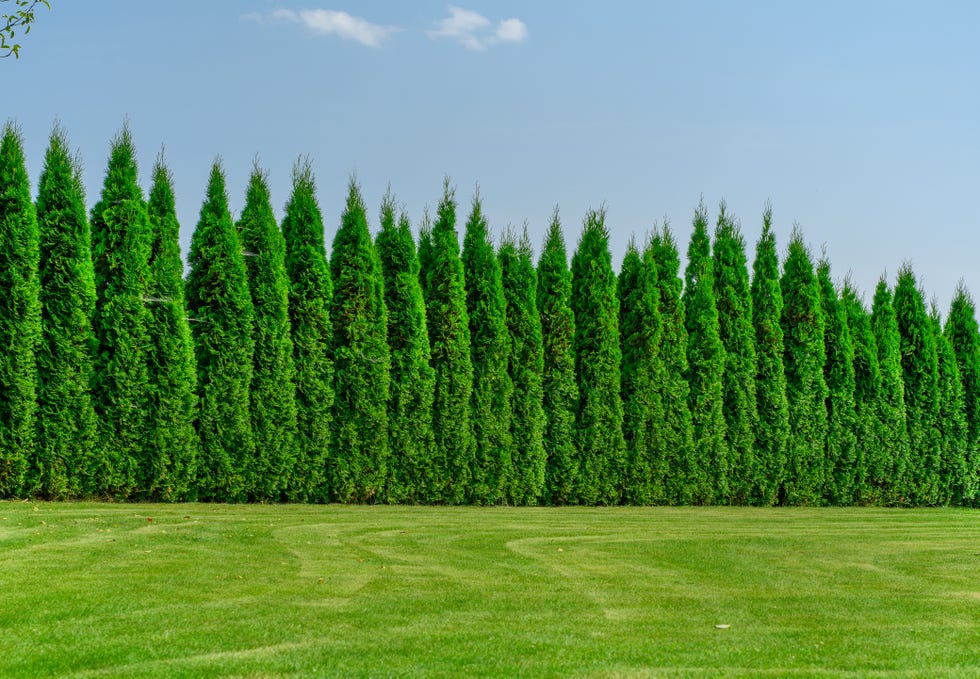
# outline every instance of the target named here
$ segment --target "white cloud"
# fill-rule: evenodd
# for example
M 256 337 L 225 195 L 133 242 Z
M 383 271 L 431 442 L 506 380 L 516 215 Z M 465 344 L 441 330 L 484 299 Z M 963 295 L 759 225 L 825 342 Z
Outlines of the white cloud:
M 361 17 L 352 16 L 346 12 L 326 9 L 313 9 L 296 11 L 288 9 L 275 9 L 269 17 L 276 20 L 300 23 L 313 32 L 324 35 L 335 35 L 371 47 L 379 47 L 391 35 L 401 30 L 399 27 L 374 24 Z
M 450 15 L 438 22 L 435 29 L 427 33 L 432 38 L 447 38 L 456 40 L 469 50 L 484 51 L 488 46 L 501 42 L 524 42 L 527 38 L 528 32 L 525 23 L 516 18 L 509 18 L 501 21 L 494 27 L 491 20 L 479 13 L 450 5 L 448 9 Z

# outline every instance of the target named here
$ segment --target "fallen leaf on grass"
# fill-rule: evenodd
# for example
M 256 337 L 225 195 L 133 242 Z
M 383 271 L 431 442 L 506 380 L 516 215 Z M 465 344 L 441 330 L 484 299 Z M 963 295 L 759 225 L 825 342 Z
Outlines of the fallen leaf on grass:
M 716 624 L 715 627 L 717 629 L 729 629 L 731 625 L 729 624 Z

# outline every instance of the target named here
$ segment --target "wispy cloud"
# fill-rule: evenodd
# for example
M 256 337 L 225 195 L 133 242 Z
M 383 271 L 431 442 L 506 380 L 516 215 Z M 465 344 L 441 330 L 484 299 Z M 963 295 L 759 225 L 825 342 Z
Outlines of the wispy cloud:
M 483 51 L 489 46 L 497 43 L 508 42 L 520 43 L 527 39 L 528 31 L 524 22 L 516 18 L 507 18 L 494 25 L 490 19 L 479 13 L 454 6 L 448 6 L 449 16 L 439 21 L 434 29 L 427 33 L 432 38 L 447 38 L 456 40 L 469 50 Z
M 400 28 L 395 26 L 375 24 L 361 17 L 354 16 L 344 11 L 325 9 L 292 10 L 280 8 L 275 10 L 268 15 L 268 19 L 301 24 L 314 33 L 325 35 L 336 35 L 345 39 L 354 41 L 366 46 L 377 48 L 393 34 L 399 32 Z M 249 14 L 242 18 L 261 21 L 265 19 L 263 15 Z

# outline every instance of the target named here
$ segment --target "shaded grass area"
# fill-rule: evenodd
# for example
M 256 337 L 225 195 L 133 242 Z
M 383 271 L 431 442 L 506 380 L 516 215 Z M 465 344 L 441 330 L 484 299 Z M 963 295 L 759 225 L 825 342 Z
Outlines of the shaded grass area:
M 83 677 L 318 676 L 976 677 L 980 675 L 980 513 L 963 510 L 660 508 L 559 509 L 218 505 L 127 505 L 0 502 L 0 676 L 75 676 Z

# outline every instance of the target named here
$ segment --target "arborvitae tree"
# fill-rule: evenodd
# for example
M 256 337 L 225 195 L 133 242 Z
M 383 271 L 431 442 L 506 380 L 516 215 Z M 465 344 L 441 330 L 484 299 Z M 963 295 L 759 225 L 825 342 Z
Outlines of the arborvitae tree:
M 572 285 L 571 302 L 575 320 L 574 351 L 579 400 L 576 416 L 576 435 L 580 458 L 580 473 L 579 500 L 585 504 L 615 504 L 621 499 L 622 489 L 620 484 L 625 450 L 622 427 L 623 423 L 620 370 L 621 358 L 619 335 L 619 305 L 616 276 L 612 268 L 604 208 L 586 213 L 581 239 L 572 260 Z
M 432 224 L 428 209 L 426 206 L 421 223 L 418 247 L 419 273 L 419 281 L 423 296 L 423 302 L 425 302 L 425 296 L 427 292 L 427 282 L 429 274 L 431 270 L 433 246 L 432 235 Z
M 823 371 L 825 362 L 824 329 L 819 286 L 815 277 L 812 260 L 799 229 L 795 227 L 791 237 L 780 283 L 784 303 L 781 321 L 784 343 L 784 367 L 786 377 L 790 427 L 786 471 L 780 494 L 782 503 L 814 505 L 820 503 L 824 479 L 824 452 L 827 427 L 826 399 L 828 394 Z
M 388 422 L 389 473 L 388 498 L 394 502 L 432 502 L 438 500 L 431 467 L 434 444 L 432 428 L 432 409 L 434 390 L 434 372 L 429 362 L 431 357 L 425 314 L 425 305 L 419 278 L 419 264 L 408 218 L 403 212 L 396 226 L 394 201 L 388 194 L 381 205 L 381 229 L 375 241 L 383 275 L 388 324 L 387 334 L 391 358 Z
M 959 372 L 964 392 L 964 406 L 968 430 L 965 459 L 966 473 L 964 504 L 976 506 L 980 492 L 980 329 L 977 325 L 975 303 L 962 281 L 957 287 L 951 306 L 944 332 L 955 353 Z
M 955 354 L 949 341 L 943 334 L 938 308 L 934 304 L 930 318 L 937 350 L 939 389 L 939 403 L 937 425 L 940 443 L 939 474 L 939 489 L 938 494 L 940 503 L 961 505 L 972 496 L 973 484 L 967 469 L 968 426 L 966 420 L 964 393 Z
M 536 303 L 537 278 L 533 262 L 531 245 L 525 228 L 519 242 L 509 230 L 502 243 L 499 254 L 506 305 L 506 319 L 510 348 L 508 371 L 513 387 L 511 406 L 512 475 L 508 490 L 509 501 L 517 505 L 535 504 L 544 491 L 546 460 L 543 438 L 545 420 L 543 408 L 543 351 L 541 322 Z
M 688 337 L 686 328 L 684 306 L 681 300 L 682 281 L 679 277 L 679 256 L 675 240 L 666 222 L 661 230 L 656 230 L 651 241 L 648 256 L 652 258 L 657 274 L 660 314 L 662 326 L 659 354 L 662 370 L 662 378 L 659 383 L 660 398 L 664 413 L 661 429 L 664 449 L 666 453 L 664 486 L 666 502 L 674 504 L 691 504 L 695 500 L 701 469 L 695 456 L 692 419 L 689 407 L 689 396 L 687 352 Z
M 95 304 L 94 275 L 91 254 L 91 240 L 79 167 L 70 155 L 65 135 L 57 127 L 51 136 L 39 185 L 37 212 L 40 236 L 40 273 L 41 341 L 37 354 L 38 380 L 38 444 L 35 457 L 28 460 L 26 493 L 52 499 L 64 499 L 71 496 L 93 494 L 96 488 L 93 470 L 96 424 L 90 390 L 93 368 L 94 338 L 90 324 Z
M 150 314 L 149 323 L 148 379 L 150 388 L 148 458 L 152 463 L 141 484 L 140 495 L 157 500 L 179 500 L 189 496 L 196 472 L 199 441 L 195 427 L 197 411 L 196 370 L 193 342 L 185 308 L 183 268 L 179 247 L 179 225 L 176 215 L 172 176 L 160 158 L 153 169 L 153 182 L 147 205 L 151 234 L 151 247 L 147 293 Z
M 0 346 L 4 347 L 0 357 L 0 497 L 16 497 L 23 491 L 27 461 L 35 458 L 37 442 L 37 387 L 38 373 L 35 353 L 41 336 L 41 318 L 39 298 L 39 230 L 34 206 L 31 201 L 29 182 L 20 134 L 11 123 L 6 123 L 0 137 L 0 285 L 4 293 L 0 296 Z
M 201 449 L 198 471 L 199 493 L 203 500 L 240 501 L 246 498 L 244 470 L 250 468 L 255 451 L 251 425 L 249 392 L 253 369 L 253 310 L 240 238 L 229 213 L 224 174 L 220 163 L 216 161 L 211 170 L 206 199 L 202 206 L 198 224 L 192 238 L 189 259 L 190 270 L 186 288 L 187 302 L 195 343 L 200 403 L 199 430 Z
M 856 445 L 855 428 L 856 418 L 854 352 L 845 310 L 832 280 L 829 261 L 824 256 L 818 264 L 817 276 L 821 294 L 821 309 L 825 324 L 824 340 L 825 352 L 824 377 L 827 387 L 826 409 L 827 413 L 827 429 L 824 458 L 824 500 L 828 503 L 838 505 L 851 505 L 855 499 L 856 467 Z
M 752 307 L 744 239 L 739 228 L 727 213 L 722 203 L 715 232 L 713 250 L 713 267 L 715 299 L 719 321 L 719 335 L 725 351 L 723 382 L 724 405 L 723 410 L 726 423 L 726 444 L 729 457 L 730 501 L 735 504 L 755 503 L 761 483 L 761 473 L 755 453 L 755 433 L 759 424 L 757 411 L 755 382 L 757 363 L 752 318 Z
M 761 505 L 771 505 L 777 502 L 786 464 L 788 442 L 790 433 L 789 414 L 786 392 L 786 379 L 783 362 L 784 346 L 781 322 L 783 302 L 779 278 L 779 264 L 774 233 L 772 229 L 772 208 L 767 206 L 763 216 L 763 231 L 757 243 L 751 288 L 752 306 L 752 320 L 755 336 L 756 358 L 755 378 L 758 423 L 755 432 L 756 461 L 758 470 L 758 484 L 751 499 Z
M 332 285 L 326 256 L 322 215 L 317 202 L 314 178 L 309 161 L 297 163 L 294 169 L 292 195 L 286 205 L 282 228 L 286 249 L 286 269 L 290 285 L 289 308 L 294 357 L 297 416 L 297 459 L 288 481 L 287 496 L 290 500 L 326 502 L 330 497 L 326 474 L 326 458 L 329 447 L 333 399 L 332 325 L 330 315 L 332 300 Z
M 548 504 L 563 505 L 575 502 L 579 485 L 578 456 L 574 441 L 575 415 L 578 399 L 573 348 L 575 325 L 571 305 L 571 277 L 557 206 L 552 216 L 537 271 L 537 307 L 541 321 L 543 350 L 543 374 L 542 385 L 545 422 L 543 445 L 547 460 L 545 475 L 545 499 Z
M 332 499 L 339 502 L 383 501 L 387 477 L 388 443 L 388 416 L 390 355 L 387 339 L 387 322 L 381 266 L 367 224 L 366 208 L 358 186 L 352 178 L 350 182 L 346 207 L 332 246 L 330 265 L 334 291 L 331 312 L 334 334 L 334 403 L 328 473 Z
M 623 481 L 625 500 L 632 504 L 652 504 L 665 502 L 666 453 L 663 435 L 664 411 L 660 388 L 664 376 L 659 354 L 661 331 L 656 265 L 649 245 L 642 255 L 631 240 L 621 267 L 618 282 L 620 308 L 621 378 L 621 394 L 624 415 L 623 430 L 626 449 L 626 462 Z
M 503 290 L 500 265 L 489 239 L 487 224 L 477 190 L 466 227 L 462 255 L 470 333 L 471 358 L 473 369 L 473 387 L 471 399 L 471 421 L 476 448 L 470 499 L 479 504 L 491 504 L 505 500 L 513 468 L 511 457 L 511 397 L 513 386 L 507 368 L 510 346 L 505 315 L 506 303 Z
M 879 409 L 881 440 L 881 450 L 885 452 L 884 469 L 884 496 L 887 503 L 905 504 L 909 501 L 905 482 L 909 461 L 909 444 L 901 351 L 901 337 L 890 291 L 883 276 L 877 285 L 873 301 L 871 322 L 876 344 L 882 381 Z
M 435 442 L 433 465 L 440 501 L 458 505 L 469 498 L 475 446 L 470 420 L 470 402 L 473 384 L 473 367 L 471 362 L 469 324 L 463 271 L 456 228 L 456 201 L 447 177 L 444 183 L 444 192 L 438 208 L 436 221 L 428 238 L 432 244 L 426 255 L 424 291 L 426 300 L 426 311 L 435 380 L 433 411 L 433 427 Z
M 872 329 L 870 316 L 856 290 L 849 282 L 845 281 L 841 296 L 841 303 L 845 312 L 853 346 L 854 359 L 855 399 L 855 502 L 862 504 L 876 504 L 882 501 L 887 482 L 887 451 L 883 450 L 881 424 L 879 412 L 882 386 L 882 379 L 879 365 L 877 347 Z
M 148 456 L 159 451 L 145 445 L 150 435 L 148 416 L 150 402 L 147 359 L 149 313 L 145 299 L 149 281 L 151 234 L 146 205 L 137 178 L 135 147 L 127 127 L 113 141 L 101 198 L 92 211 L 91 223 L 96 299 L 93 327 L 97 345 L 93 386 L 93 399 L 99 428 L 98 490 L 103 494 L 125 497 L 135 492 L 139 496 L 150 495 L 155 484 L 153 478 L 166 465 Z
M 910 499 L 916 504 L 932 505 L 939 501 L 939 468 L 940 446 L 937 419 L 939 415 L 939 386 L 938 363 L 935 339 L 922 295 L 910 266 L 906 264 L 900 268 L 894 296 L 894 308 L 901 339 L 901 361 L 905 391 L 905 401 L 910 447 L 909 464 L 906 476 Z
M 254 340 L 253 371 L 250 389 L 250 410 L 255 453 L 243 471 L 246 491 L 252 499 L 276 501 L 284 497 L 291 471 L 296 461 L 297 414 L 295 392 L 295 371 L 289 314 L 289 282 L 285 265 L 285 240 L 275 221 L 266 175 L 256 165 L 251 174 L 244 207 L 237 225 L 244 251 L 249 290 L 254 312 L 253 336 Z
M 726 352 L 719 335 L 719 318 L 715 300 L 713 263 L 710 252 L 710 242 L 707 230 L 707 213 L 702 203 L 695 212 L 694 231 L 689 245 L 683 298 L 688 339 L 687 347 L 688 365 L 689 400 L 692 417 L 695 453 L 700 468 L 699 483 L 695 498 L 696 502 L 707 504 L 728 502 L 730 498 L 729 468 L 730 464 L 726 435 L 727 430 L 724 413 L 724 392 L 723 379 L 726 362 Z

